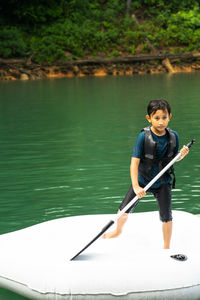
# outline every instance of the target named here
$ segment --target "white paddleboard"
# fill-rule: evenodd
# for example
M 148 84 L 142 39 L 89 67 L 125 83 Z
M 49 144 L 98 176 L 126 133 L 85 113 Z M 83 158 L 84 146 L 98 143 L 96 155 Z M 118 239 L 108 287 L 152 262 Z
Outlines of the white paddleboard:
M 130 215 L 122 233 L 119 237 L 112 239 L 104 239 L 100 238 L 81 254 L 76 260 L 70 261 L 72 257 L 97 235 L 109 220 L 113 219 L 116 215 L 92 215 L 69 217 L 46 222 L 21 230 L 0 236 L 0 286 L 22 295 L 29 299 L 67 299 L 71 300 L 120 299 L 153 299 L 182 299 L 200 299 L 200 218 L 189 213 L 178 211 L 173 211 L 173 235 L 170 250 L 163 250 L 162 229 L 162 224 L 159 220 L 158 212 L 134 213 Z M 178 254 L 184 255 L 184 259 L 175 260 L 171 256 Z M 114 228 L 114 224 L 110 229 Z

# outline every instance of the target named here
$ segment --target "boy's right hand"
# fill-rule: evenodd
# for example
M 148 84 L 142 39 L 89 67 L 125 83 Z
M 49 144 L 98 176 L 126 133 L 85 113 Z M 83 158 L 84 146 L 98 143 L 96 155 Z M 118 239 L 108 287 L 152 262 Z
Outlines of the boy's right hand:
M 145 196 L 146 194 L 145 190 L 141 187 L 139 185 L 138 187 L 134 187 L 133 189 L 138 198 L 141 198 Z

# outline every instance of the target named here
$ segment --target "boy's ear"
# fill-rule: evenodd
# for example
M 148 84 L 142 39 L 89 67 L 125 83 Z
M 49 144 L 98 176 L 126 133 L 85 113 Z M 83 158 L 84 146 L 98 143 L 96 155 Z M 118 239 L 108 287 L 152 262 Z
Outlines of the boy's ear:
M 151 122 L 151 119 L 149 115 L 146 115 L 146 118 L 148 122 Z
M 169 119 L 171 119 L 172 115 L 170 112 Z

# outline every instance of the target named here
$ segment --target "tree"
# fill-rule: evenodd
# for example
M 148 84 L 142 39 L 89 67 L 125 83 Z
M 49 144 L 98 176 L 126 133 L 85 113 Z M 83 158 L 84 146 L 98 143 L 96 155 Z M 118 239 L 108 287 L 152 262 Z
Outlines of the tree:
M 127 0 L 126 5 L 126 14 L 128 14 L 129 16 L 131 7 L 132 0 Z

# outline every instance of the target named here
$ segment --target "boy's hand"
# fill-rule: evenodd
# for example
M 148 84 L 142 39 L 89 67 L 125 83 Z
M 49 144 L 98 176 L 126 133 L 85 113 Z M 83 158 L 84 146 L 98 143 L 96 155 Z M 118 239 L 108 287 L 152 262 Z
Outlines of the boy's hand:
M 187 146 L 183 146 L 183 147 L 180 151 L 181 155 L 181 159 L 183 159 L 189 152 L 189 148 Z
M 140 198 L 141 198 L 145 196 L 146 194 L 145 190 L 141 187 L 139 186 L 137 187 L 135 187 L 133 188 L 135 193 L 139 199 Z

